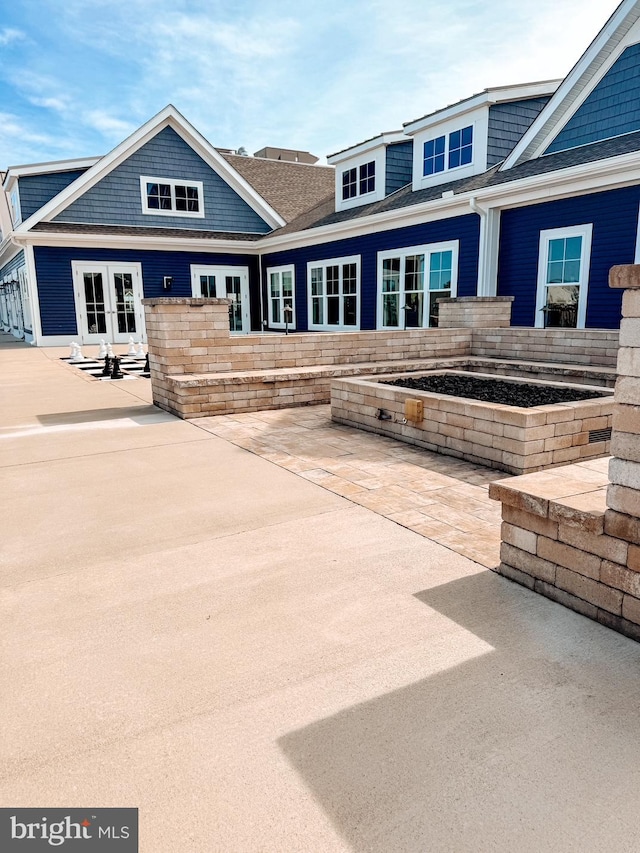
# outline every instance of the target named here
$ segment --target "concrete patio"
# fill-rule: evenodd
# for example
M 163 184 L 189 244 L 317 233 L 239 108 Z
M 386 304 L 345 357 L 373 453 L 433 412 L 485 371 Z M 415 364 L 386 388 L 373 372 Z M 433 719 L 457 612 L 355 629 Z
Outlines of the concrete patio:
M 2 570 L 0 797 L 2 806 L 134 806 L 140 808 L 141 852 L 184 853 L 463 851 L 636 851 L 640 846 L 636 796 L 640 786 L 640 645 L 487 570 L 499 540 L 499 506 L 485 497 L 488 482 L 502 474 L 331 425 L 322 407 L 184 422 L 151 406 L 148 380 L 104 384 L 59 361 L 66 352 L 32 349 L 5 337 L 0 345 Z

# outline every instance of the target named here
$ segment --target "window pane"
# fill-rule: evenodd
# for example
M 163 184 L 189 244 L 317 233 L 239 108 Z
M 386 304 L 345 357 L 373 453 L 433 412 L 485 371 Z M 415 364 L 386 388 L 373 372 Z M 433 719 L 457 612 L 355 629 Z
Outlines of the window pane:
M 566 239 L 565 258 L 567 260 L 580 260 L 582 249 L 582 236 L 568 238 Z
M 270 288 L 272 297 L 280 297 L 280 275 L 277 273 L 272 273 L 270 276 Z
M 383 273 L 382 288 L 383 292 L 399 291 L 400 287 L 400 258 L 383 259 Z
M 312 298 L 312 321 L 314 325 L 322 325 L 323 321 L 322 300 L 319 298 Z
M 454 168 L 460 166 L 460 149 L 456 149 L 451 151 L 450 150 L 449 159 L 449 169 Z
M 580 260 L 570 260 L 565 263 L 563 281 L 566 282 L 580 282 Z
M 339 266 L 330 266 L 326 268 L 326 289 L 327 295 L 337 295 L 339 292 Z
M 399 294 L 394 293 L 383 294 L 382 306 L 383 304 L 383 325 L 386 327 L 399 327 L 398 317 L 399 315 L 398 309 L 399 303 Z
M 327 325 L 339 325 L 340 321 L 339 317 L 340 303 L 339 297 L 335 296 L 329 296 L 327 299 Z
M 565 245 L 566 241 L 563 239 L 553 239 L 549 241 L 549 261 L 553 261 L 564 260 L 565 254 Z
M 357 281 L 356 270 L 357 268 L 355 263 L 343 265 L 342 271 L 343 273 L 343 283 L 342 290 L 345 294 L 349 293 L 354 294 L 357 292 Z
M 547 280 L 548 283 L 561 283 L 563 280 L 564 265 L 562 261 L 553 261 L 548 263 Z
M 429 294 L 429 321 L 428 325 L 431 327 L 438 327 L 438 320 L 439 306 L 437 300 L 449 297 L 450 295 L 450 290 L 444 290 L 440 291 L 436 291 Z
M 272 323 L 281 323 L 280 310 L 280 303 L 278 299 L 271 299 L 272 311 Z
M 420 292 L 406 293 L 404 309 L 405 313 L 405 324 L 407 328 L 417 328 L 423 326 L 423 294 Z
M 313 268 L 311 271 L 311 289 L 312 295 L 317 296 L 323 294 L 323 268 Z
M 343 172 L 342 177 L 342 196 L 343 200 L 352 198 L 357 195 L 357 170 L 354 168 Z
M 405 291 L 413 291 L 422 290 L 424 287 L 424 255 L 407 256 L 405 263 Z
M 293 292 L 293 277 L 291 271 L 287 271 L 282 273 L 282 291 L 284 296 L 292 296 Z
M 357 326 L 357 300 L 356 296 L 346 296 L 344 299 L 344 324 L 350 326 Z

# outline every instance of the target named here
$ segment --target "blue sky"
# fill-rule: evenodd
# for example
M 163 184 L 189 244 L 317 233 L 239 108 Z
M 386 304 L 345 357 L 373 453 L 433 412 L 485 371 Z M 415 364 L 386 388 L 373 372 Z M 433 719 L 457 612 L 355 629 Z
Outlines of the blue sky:
M 618 0 L 263 0 L 21 0 L 17 3 L 0 0 L 0 168 L 26 163 L 104 154 L 168 103 L 173 103 L 215 146 L 256 150 L 266 145 L 307 149 L 321 157 L 492 86 L 564 77 L 615 8 Z

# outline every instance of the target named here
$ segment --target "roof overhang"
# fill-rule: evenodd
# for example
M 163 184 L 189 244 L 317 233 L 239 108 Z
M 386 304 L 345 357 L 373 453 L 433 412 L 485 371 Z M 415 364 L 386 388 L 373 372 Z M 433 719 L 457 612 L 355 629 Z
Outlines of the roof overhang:
M 560 128 L 576 111 L 623 50 L 625 38 L 640 19 L 640 0 L 623 0 L 582 56 L 558 88 L 554 95 L 529 128 L 501 166 L 501 171 L 505 171 L 522 162 L 540 157 Z
M 22 234 L 32 228 L 37 222 L 49 221 L 105 177 L 114 169 L 166 127 L 170 127 L 194 149 L 238 194 L 260 216 L 273 228 L 282 227 L 286 222 L 172 105 L 168 105 L 110 152 L 99 160 L 81 176 L 74 181 L 24 222 L 15 231 Z
M 558 80 L 546 81 L 500 87 L 489 88 L 478 94 L 420 118 L 403 124 L 404 133 L 410 136 L 429 127 L 437 125 L 452 118 L 466 114 L 481 107 L 489 107 L 496 104 L 543 97 L 553 95 L 562 81 Z
M 400 142 L 411 141 L 402 131 L 392 131 L 383 133 L 371 139 L 362 142 L 336 153 L 327 156 L 327 164 L 334 165 L 344 161 L 387 145 Z

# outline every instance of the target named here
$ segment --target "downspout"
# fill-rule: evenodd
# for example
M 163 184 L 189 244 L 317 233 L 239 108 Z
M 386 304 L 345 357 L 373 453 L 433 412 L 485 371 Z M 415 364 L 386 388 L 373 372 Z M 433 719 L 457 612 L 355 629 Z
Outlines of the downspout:
M 494 233 L 496 226 L 496 220 L 495 213 L 480 205 L 475 197 L 471 197 L 469 201 L 470 209 L 480 217 L 480 225 L 478 259 L 477 296 L 495 296 L 495 275 L 492 269 L 493 265 L 492 260 L 493 255 L 492 248 Z
M 260 334 L 264 333 L 265 325 L 264 317 L 263 294 L 263 275 L 262 254 L 258 253 L 259 275 L 259 290 L 260 312 L 260 327 L 259 332 Z

